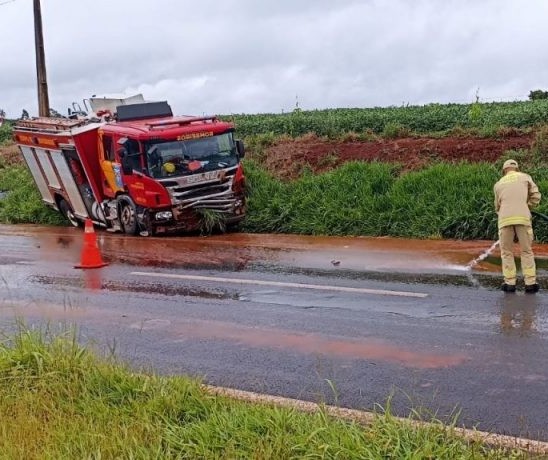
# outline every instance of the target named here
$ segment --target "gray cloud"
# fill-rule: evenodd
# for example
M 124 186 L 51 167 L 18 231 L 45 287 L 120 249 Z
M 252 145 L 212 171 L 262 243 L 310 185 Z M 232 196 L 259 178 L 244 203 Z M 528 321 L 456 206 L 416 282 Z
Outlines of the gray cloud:
M 480 98 L 494 100 L 525 98 L 531 89 L 548 87 L 548 70 L 540 55 L 548 44 L 543 22 L 548 15 L 548 1 L 530 0 L 526 5 L 518 0 L 415 0 L 338 0 L 279 0 L 275 2 L 236 0 L 191 2 L 187 0 L 144 0 L 137 2 L 126 0 L 49 0 L 42 1 L 51 105 L 62 112 L 74 100 L 97 94 L 141 91 L 148 99 L 168 99 L 178 113 L 280 112 L 294 108 L 297 96 L 302 108 L 351 107 L 413 103 L 473 101 L 478 87 Z M 23 108 L 36 112 L 32 1 L 18 0 L 0 7 L 0 31 L 10 42 L 10 53 L 0 56 L 0 104 L 11 116 L 18 116 Z

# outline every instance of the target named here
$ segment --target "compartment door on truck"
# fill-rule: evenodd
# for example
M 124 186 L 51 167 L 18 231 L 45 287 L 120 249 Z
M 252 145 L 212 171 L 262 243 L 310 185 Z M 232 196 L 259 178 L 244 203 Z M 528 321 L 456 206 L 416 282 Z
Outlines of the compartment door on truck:
M 64 146 L 61 151 L 62 155 L 57 156 L 54 160 L 56 168 L 62 181 L 71 206 L 75 215 L 83 219 L 94 215 L 93 210 L 93 203 L 95 203 L 95 199 L 88 180 L 75 147 L 71 146 Z

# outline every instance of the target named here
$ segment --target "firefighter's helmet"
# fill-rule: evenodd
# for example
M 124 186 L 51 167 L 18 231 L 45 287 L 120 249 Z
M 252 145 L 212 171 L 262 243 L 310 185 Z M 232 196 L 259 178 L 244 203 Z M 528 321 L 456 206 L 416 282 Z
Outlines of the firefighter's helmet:
M 170 162 L 165 162 L 163 166 L 164 170 L 169 174 L 175 172 L 175 167 L 174 163 Z
M 503 165 L 503 171 L 507 170 L 505 169 L 513 168 L 517 170 L 519 166 L 518 165 L 517 161 L 512 159 L 508 159 L 510 160 L 506 160 Z

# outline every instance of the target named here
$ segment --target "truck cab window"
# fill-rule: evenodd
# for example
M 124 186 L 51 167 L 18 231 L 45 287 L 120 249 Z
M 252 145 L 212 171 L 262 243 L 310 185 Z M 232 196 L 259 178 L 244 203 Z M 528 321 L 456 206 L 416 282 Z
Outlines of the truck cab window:
M 140 147 L 139 142 L 133 139 L 128 139 L 124 145 L 125 153 L 133 169 L 138 171 L 142 171 L 141 158 Z
M 205 136 L 194 139 L 190 139 L 171 141 L 158 140 L 145 144 L 146 158 L 150 176 L 157 178 L 197 174 L 218 169 L 236 166 L 238 162 L 238 158 L 232 133 L 228 132 L 219 135 Z
M 114 148 L 113 141 L 111 136 L 103 135 L 102 138 L 103 149 L 104 155 L 104 159 L 108 161 L 115 161 Z

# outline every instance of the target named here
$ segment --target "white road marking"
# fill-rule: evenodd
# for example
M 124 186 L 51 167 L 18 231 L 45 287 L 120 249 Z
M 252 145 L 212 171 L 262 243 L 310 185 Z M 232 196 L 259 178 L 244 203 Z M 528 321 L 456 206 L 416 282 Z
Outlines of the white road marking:
M 304 289 L 356 293 L 363 294 L 406 297 L 423 298 L 428 297 L 429 294 L 412 292 L 361 288 L 357 288 L 338 286 L 309 284 L 269 281 L 264 280 L 215 277 L 161 273 L 143 272 L 132 272 L 129 274 L 137 276 L 155 277 L 196 281 L 203 281 L 240 284 L 245 284 L 265 286 L 271 286 Z

